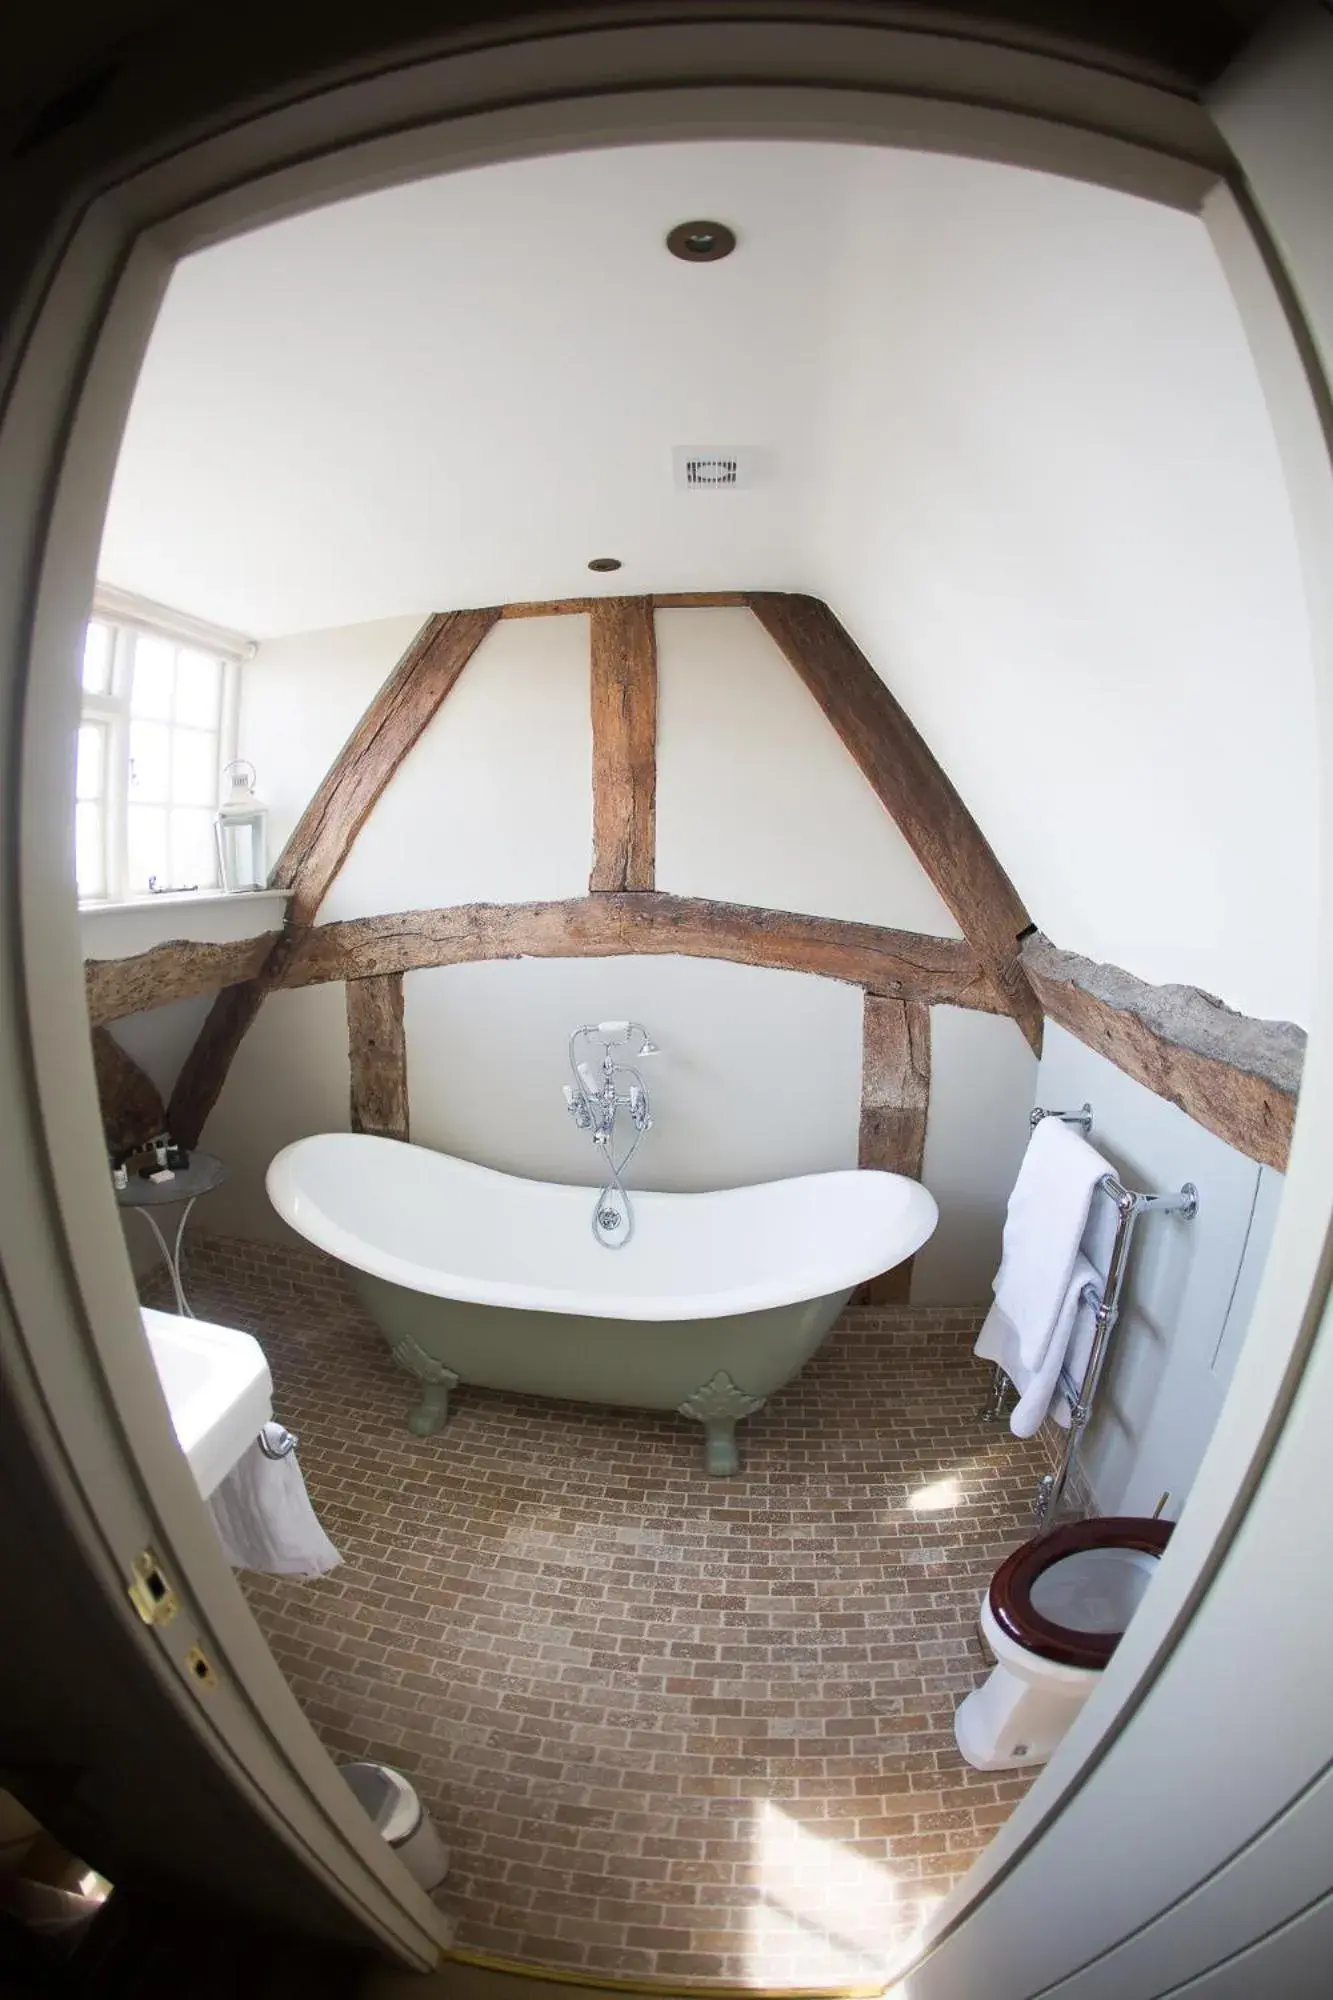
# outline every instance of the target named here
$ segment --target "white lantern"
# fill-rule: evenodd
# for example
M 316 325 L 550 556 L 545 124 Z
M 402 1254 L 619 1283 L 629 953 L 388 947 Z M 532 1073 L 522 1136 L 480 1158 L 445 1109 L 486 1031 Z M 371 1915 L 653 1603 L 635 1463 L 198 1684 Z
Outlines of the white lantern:
M 243 759 L 228 763 L 223 773 L 224 782 L 230 781 L 230 794 L 216 812 L 215 833 L 221 887 L 228 893 L 260 890 L 267 885 L 266 830 L 267 810 L 255 792 L 257 777 L 253 766 Z

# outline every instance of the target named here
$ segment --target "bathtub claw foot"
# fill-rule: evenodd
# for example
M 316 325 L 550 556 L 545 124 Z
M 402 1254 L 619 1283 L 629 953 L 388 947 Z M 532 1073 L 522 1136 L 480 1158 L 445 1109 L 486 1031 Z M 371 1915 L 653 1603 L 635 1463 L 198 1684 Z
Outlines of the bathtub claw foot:
M 458 1384 L 456 1377 L 453 1384 L 431 1384 L 426 1387 L 420 1399 L 409 1412 L 406 1420 L 409 1428 L 416 1435 L 426 1437 L 438 1433 L 447 1423 L 450 1389 Z
M 719 1371 L 708 1382 L 677 1406 L 678 1413 L 702 1423 L 704 1430 L 704 1467 L 709 1476 L 733 1476 L 739 1469 L 739 1456 L 735 1433 L 736 1422 L 761 1408 L 764 1398 L 749 1395 L 724 1371 Z
M 407 1423 L 412 1433 L 424 1437 L 436 1434 L 447 1423 L 450 1393 L 460 1386 L 461 1377 L 408 1336 L 402 1336 L 392 1347 L 394 1358 L 409 1372 L 415 1375 L 424 1385 L 421 1397 L 408 1414 Z

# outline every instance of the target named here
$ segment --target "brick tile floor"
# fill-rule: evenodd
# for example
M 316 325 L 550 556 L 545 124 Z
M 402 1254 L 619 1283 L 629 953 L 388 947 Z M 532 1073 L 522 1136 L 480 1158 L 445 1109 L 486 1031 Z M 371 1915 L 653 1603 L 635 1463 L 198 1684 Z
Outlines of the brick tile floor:
M 301 1433 L 300 1458 L 314 1502 L 346 1562 L 310 1583 L 246 1575 L 247 1597 L 306 1714 L 335 1758 L 374 1757 L 402 1768 L 418 1787 L 454 1853 L 446 1901 L 463 1945 L 560 1968 L 773 1986 L 873 1981 L 923 1913 L 959 1879 L 1026 1789 L 1028 1775 L 987 1776 L 962 1764 L 950 1728 L 956 1702 L 986 1671 L 975 1627 L 978 1598 L 1001 1553 L 1030 1533 L 1029 1500 L 1045 1461 L 1041 1445 L 976 1423 L 986 1374 L 970 1355 L 975 1309 L 851 1309 L 805 1372 L 742 1427 L 743 1470 L 731 1481 L 702 1476 L 699 1428 L 679 1419 L 464 1390 L 442 1435 L 418 1440 L 402 1421 L 414 1394 L 335 1264 L 315 1254 L 199 1237 L 187 1276 L 198 1312 L 257 1332 L 270 1356 L 278 1415 Z

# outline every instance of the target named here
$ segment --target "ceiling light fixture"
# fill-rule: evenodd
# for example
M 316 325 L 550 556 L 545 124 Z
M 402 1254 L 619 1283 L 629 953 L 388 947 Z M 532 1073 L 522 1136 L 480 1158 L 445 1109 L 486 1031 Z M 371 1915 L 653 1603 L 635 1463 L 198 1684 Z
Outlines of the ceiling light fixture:
M 708 220 L 696 220 L 682 223 L 673 228 L 666 237 L 666 247 L 672 255 L 684 261 L 694 263 L 717 261 L 731 254 L 736 246 L 736 233 L 726 224 Z
M 587 564 L 588 570 L 596 572 L 612 572 L 618 570 L 623 566 L 621 559 L 606 556 L 591 559 Z

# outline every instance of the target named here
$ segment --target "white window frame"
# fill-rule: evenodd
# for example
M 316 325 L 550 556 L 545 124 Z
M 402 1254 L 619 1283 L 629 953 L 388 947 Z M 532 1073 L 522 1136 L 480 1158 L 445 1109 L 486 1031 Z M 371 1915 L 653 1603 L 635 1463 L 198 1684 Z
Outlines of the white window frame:
M 129 741 L 134 642 L 140 633 L 212 655 L 220 661 L 221 673 L 217 726 L 216 797 L 222 799 L 224 769 L 236 756 L 241 665 L 256 652 L 254 640 L 101 582 L 95 589 L 91 618 L 112 632 L 112 656 L 108 690 L 98 693 L 82 690 L 81 719 L 103 723 L 108 731 L 103 800 L 103 889 L 99 895 L 79 897 L 81 908 L 96 909 L 155 901 L 162 894 L 184 893 L 176 884 L 165 883 L 159 891 L 131 889 L 128 880 L 128 814 L 131 784 Z M 227 894 L 219 876 L 215 882 L 197 885 L 199 895 L 211 897 Z

